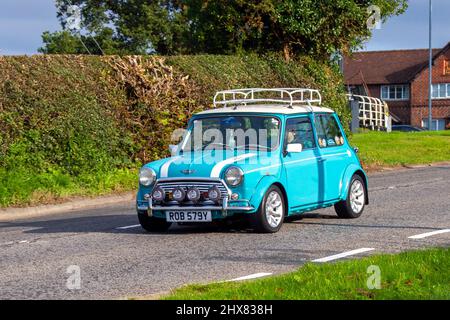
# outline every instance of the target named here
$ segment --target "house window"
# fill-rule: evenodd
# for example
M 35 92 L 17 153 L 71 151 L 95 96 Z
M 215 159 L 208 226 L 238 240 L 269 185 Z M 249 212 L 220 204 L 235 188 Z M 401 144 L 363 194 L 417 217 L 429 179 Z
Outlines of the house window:
M 435 131 L 436 130 L 445 130 L 445 119 L 432 119 L 432 126 L 431 130 Z M 422 126 L 423 128 L 428 129 L 428 118 L 424 118 L 423 120 L 422 118 Z
M 443 99 L 450 98 L 450 83 L 444 84 L 446 83 L 443 83 L 439 84 L 433 84 L 432 87 L 432 98 L 435 99 Z
M 381 86 L 381 99 L 386 100 L 408 100 L 409 98 L 409 85 L 387 85 L 385 86 Z

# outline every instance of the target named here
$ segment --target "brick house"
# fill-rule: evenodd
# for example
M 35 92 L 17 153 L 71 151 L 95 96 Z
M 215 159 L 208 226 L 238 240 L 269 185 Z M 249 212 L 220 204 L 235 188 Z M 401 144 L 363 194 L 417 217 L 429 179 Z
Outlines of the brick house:
M 429 53 L 428 49 L 418 49 L 414 50 L 401 50 L 356 52 L 350 57 L 345 57 L 343 66 L 345 83 L 349 91 L 358 94 L 367 95 L 383 99 L 388 103 L 390 112 L 399 123 L 408 124 L 419 127 L 428 127 L 428 57 Z M 433 49 L 432 88 L 432 106 L 433 128 L 444 129 L 450 125 L 450 41 L 443 49 Z

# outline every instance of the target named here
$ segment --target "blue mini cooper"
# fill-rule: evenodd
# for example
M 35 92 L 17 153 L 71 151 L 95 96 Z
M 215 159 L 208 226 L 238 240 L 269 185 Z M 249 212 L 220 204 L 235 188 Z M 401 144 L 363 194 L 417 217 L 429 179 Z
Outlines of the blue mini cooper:
M 244 89 L 221 91 L 214 96 L 214 108 L 194 115 L 185 131 L 180 135 L 181 141 L 176 145 L 170 145 L 172 157 L 148 163 L 141 168 L 139 175 L 139 187 L 136 206 L 140 223 L 146 231 L 165 231 L 174 223 L 194 223 L 230 220 L 238 218 L 248 220 L 257 232 L 278 232 L 285 218 L 305 212 L 334 205 L 337 215 L 342 218 L 358 218 L 368 203 L 367 178 L 356 154 L 357 150 L 350 147 L 338 117 L 332 110 L 321 106 L 321 96 L 318 90 L 282 88 L 278 89 Z

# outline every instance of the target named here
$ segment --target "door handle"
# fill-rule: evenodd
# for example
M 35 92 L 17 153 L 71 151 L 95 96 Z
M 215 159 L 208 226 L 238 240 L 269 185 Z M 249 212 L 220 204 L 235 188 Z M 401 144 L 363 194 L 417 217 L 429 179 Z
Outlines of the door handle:
M 318 161 L 320 162 L 324 162 L 328 159 L 323 158 L 319 158 Z

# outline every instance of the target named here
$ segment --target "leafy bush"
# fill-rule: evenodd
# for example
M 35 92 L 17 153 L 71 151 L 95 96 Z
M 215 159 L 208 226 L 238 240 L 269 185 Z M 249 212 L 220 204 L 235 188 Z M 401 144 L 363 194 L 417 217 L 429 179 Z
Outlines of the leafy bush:
M 341 75 L 334 66 L 318 62 L 307 56 L 287 62 L 280 55 L 272 54 L 261 57 L 254 54 L 240 56 L 232 55 L 206 55 L 184 56 L 171 56 L 166 59 L 168 63 L 176 67 L 184 74 L 188 75 L 198 86 L 198 103 L 203 108 L 211 107 L 213 94 L 218 90 L 248 87 L 264 87 L 268 88 L 279 87 L 302 87 L 319 89 L 322 95 L 323 105 L 331 108 L 337 111 L 343 123 L 347 124 L 350 120 L 350 114 L 346 104 L 345 89 Z
M 327 65 L 306 57 L 287 63 L 280 56 L 272 55 L 261 57 L 254 55 L 239 56 L 207 55 L 159 57 L 155 56 L 106 56 L 42 55 L 27 57 L 0 57 L 0 165 L 0 206 L 47 202 L 73 195 L 99 194 L 120 190 L 130 190 L 135 187 L 136 168 L 141 164 L 167 155 L 167 145 L 174 129 L 184 127 L 193 113 L 211 107 L 213 94 L 216 90 L 240 87 L 308 87 L 320 89 L 326 105 L 338 111 L 344 122 L 349 119 L 341 78 L 336 70 Z

